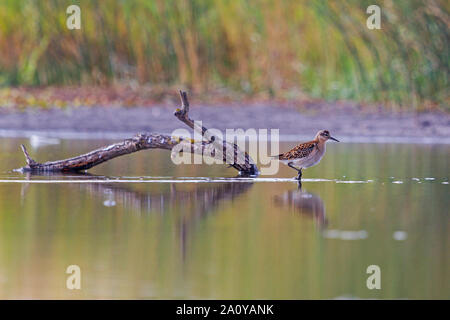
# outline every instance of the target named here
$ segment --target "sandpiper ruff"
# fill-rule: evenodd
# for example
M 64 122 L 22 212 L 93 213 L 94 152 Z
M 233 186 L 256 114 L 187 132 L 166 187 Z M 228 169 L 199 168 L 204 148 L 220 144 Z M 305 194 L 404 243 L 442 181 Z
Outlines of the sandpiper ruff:
M 320 130 L 312 141 L 299 144 L 290 150 L 284 153 L 277 156 L 280 161 L 285 164 L 294 169 L 298 172 L 297 180 L 301 180 L 302 174 L 302 169 L 310 167 L 315 165 L 319 163 L 325 153 L 326 149 L 326 142 L 330 139 L 338 142 L 340 141 L 329 135 L 331 134 L 326 130 Z

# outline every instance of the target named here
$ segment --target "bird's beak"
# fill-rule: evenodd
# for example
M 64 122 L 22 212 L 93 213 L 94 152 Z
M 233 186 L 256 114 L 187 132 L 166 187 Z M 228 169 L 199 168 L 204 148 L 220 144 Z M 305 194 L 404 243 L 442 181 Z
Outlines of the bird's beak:
M 335 138 L 330 136 L 329 138 L 332 140 L 337 141 L 335 142 L 339 142 L 340 141 Z

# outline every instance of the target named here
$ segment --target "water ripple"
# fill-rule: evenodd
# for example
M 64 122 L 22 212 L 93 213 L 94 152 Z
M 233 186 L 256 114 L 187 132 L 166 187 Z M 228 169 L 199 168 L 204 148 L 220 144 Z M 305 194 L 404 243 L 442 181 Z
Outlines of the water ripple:
M 11 178 L 1 179 L 0 183 L 33 183 L 37 184 L 54 183 L 202 183 L 235 182 L 246 182 L 250 183 L 259 182 L 296 182 L 297 180 L 293 178 L 222 178 L 200 177 L 183 177 L 179 178 L 161 177 L 96 177 L 95 179 L 89 178 L 78 178 L 74 180 L 72 176 L 71 179 L 23 179 Z M 355 184 L 365 184 L 373 181 L 374 180 L 363 181 L 327 179 L 312 179 L 302 179 L 302 182 L 329 182 Z
M 325 230 L 322 234 L 324 238 L 330 239 L 351 240 L 357 240 L 366 239 L 368 236 L 368 232 L 364 230 L 351 231 L 345 230 Z

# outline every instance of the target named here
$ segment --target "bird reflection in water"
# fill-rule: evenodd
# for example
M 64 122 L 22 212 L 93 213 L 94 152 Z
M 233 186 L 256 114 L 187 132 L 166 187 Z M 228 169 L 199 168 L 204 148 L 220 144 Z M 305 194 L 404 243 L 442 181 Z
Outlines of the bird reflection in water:
M 274 202 L 276 206 L 281 207 L 285 207 L 301 215 L 309 218 L 314 219 L 316 225 L 319 229 L 323 229 L 327 226 L 328 222 L 326 215 L 326 211 L 324 203 L 322 199 L 318 195 L 302 190 L 302 186 L 301 182 L 298 182 L 298 189 L 294 190 L 288 191 L 280 195 L 274 197 Z

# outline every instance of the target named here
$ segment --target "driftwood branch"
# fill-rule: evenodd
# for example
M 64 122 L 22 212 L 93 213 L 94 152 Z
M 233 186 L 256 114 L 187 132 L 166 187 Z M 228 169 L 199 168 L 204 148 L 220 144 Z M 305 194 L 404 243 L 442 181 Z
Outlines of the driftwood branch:
M 31 167 L 35 165 L 36 165 L 36 163 L 29 155 L 27 151 L 27 150 L 23 144 L 22 143 L 21 148 L 25 156 L 26 160 L 28 166 Z
M 177 109 L 174 114 L 177 118 L 195 131 L 201 134 L 206 141 L 214 146 L 216 153 L 221 154 L 224 162 L 227 163 L 244 175 L 258 175 L 258 169 L 256 165 L 249 155 L 241 150 L 235 143 L 230 143 L 222 140 L 208 132 L 208 129 L 201 125 L 197 122 L 189 118 L 189 103 L 186 92 L 180 91 L 181 102 L 182 104 L 181 108 Z
M 139 134 L 130 139 L 127 139 L 122 142 L 113 144 L 72 158 L 61 160 L 42 163 L 38 163 L 29 156 L 25 146 L 21 145 L 27 161 L 27 166 L 23 167 L 21 171 L 58 172 L 73 172 L 87 170 L 95 166 L 112 159 L 120 156 L 147 149 L 165 149 L 170 150 L 184 139 L 166 135 L 156 134 Z M 200 153 L 199 144 L 191 144 L 192 148 L 192 153 Z
M 40 163 L 31 158 L 24 145 L 20 145 L 25 156 L 27 165 L 19 170 L 26 172 L 74 172 L 86 170 L 116 157 L 147 149 L 162 149 L 171 150 L 180 143 L 188 144 L 189 149 L 183 148 L 183 151 L 189 151 L 196 154 L 206 154 L 214 156 L 216 154 L 222 154 L 225 163 L 228 159 L 233 159 L 229 165 L 235 168 L 242 175 L 258 175 L 258 169 L 256 165 L 246 152 L 239 149 L 237 145 L 222 141 L 209 134 L 207 128 L 201 126 L 196 122 L 189 118 L 189 103 L 186 92 L 180 91 L 182 107 L 175 111 L 175 116 L 181 121 L 194 130 L 202 134 L 202 137 L 207 141 L 200 141 L 194 142 L 189 139 L 154 133 L 145 133 L 139 134 L 129 139 L 68 159 Z

